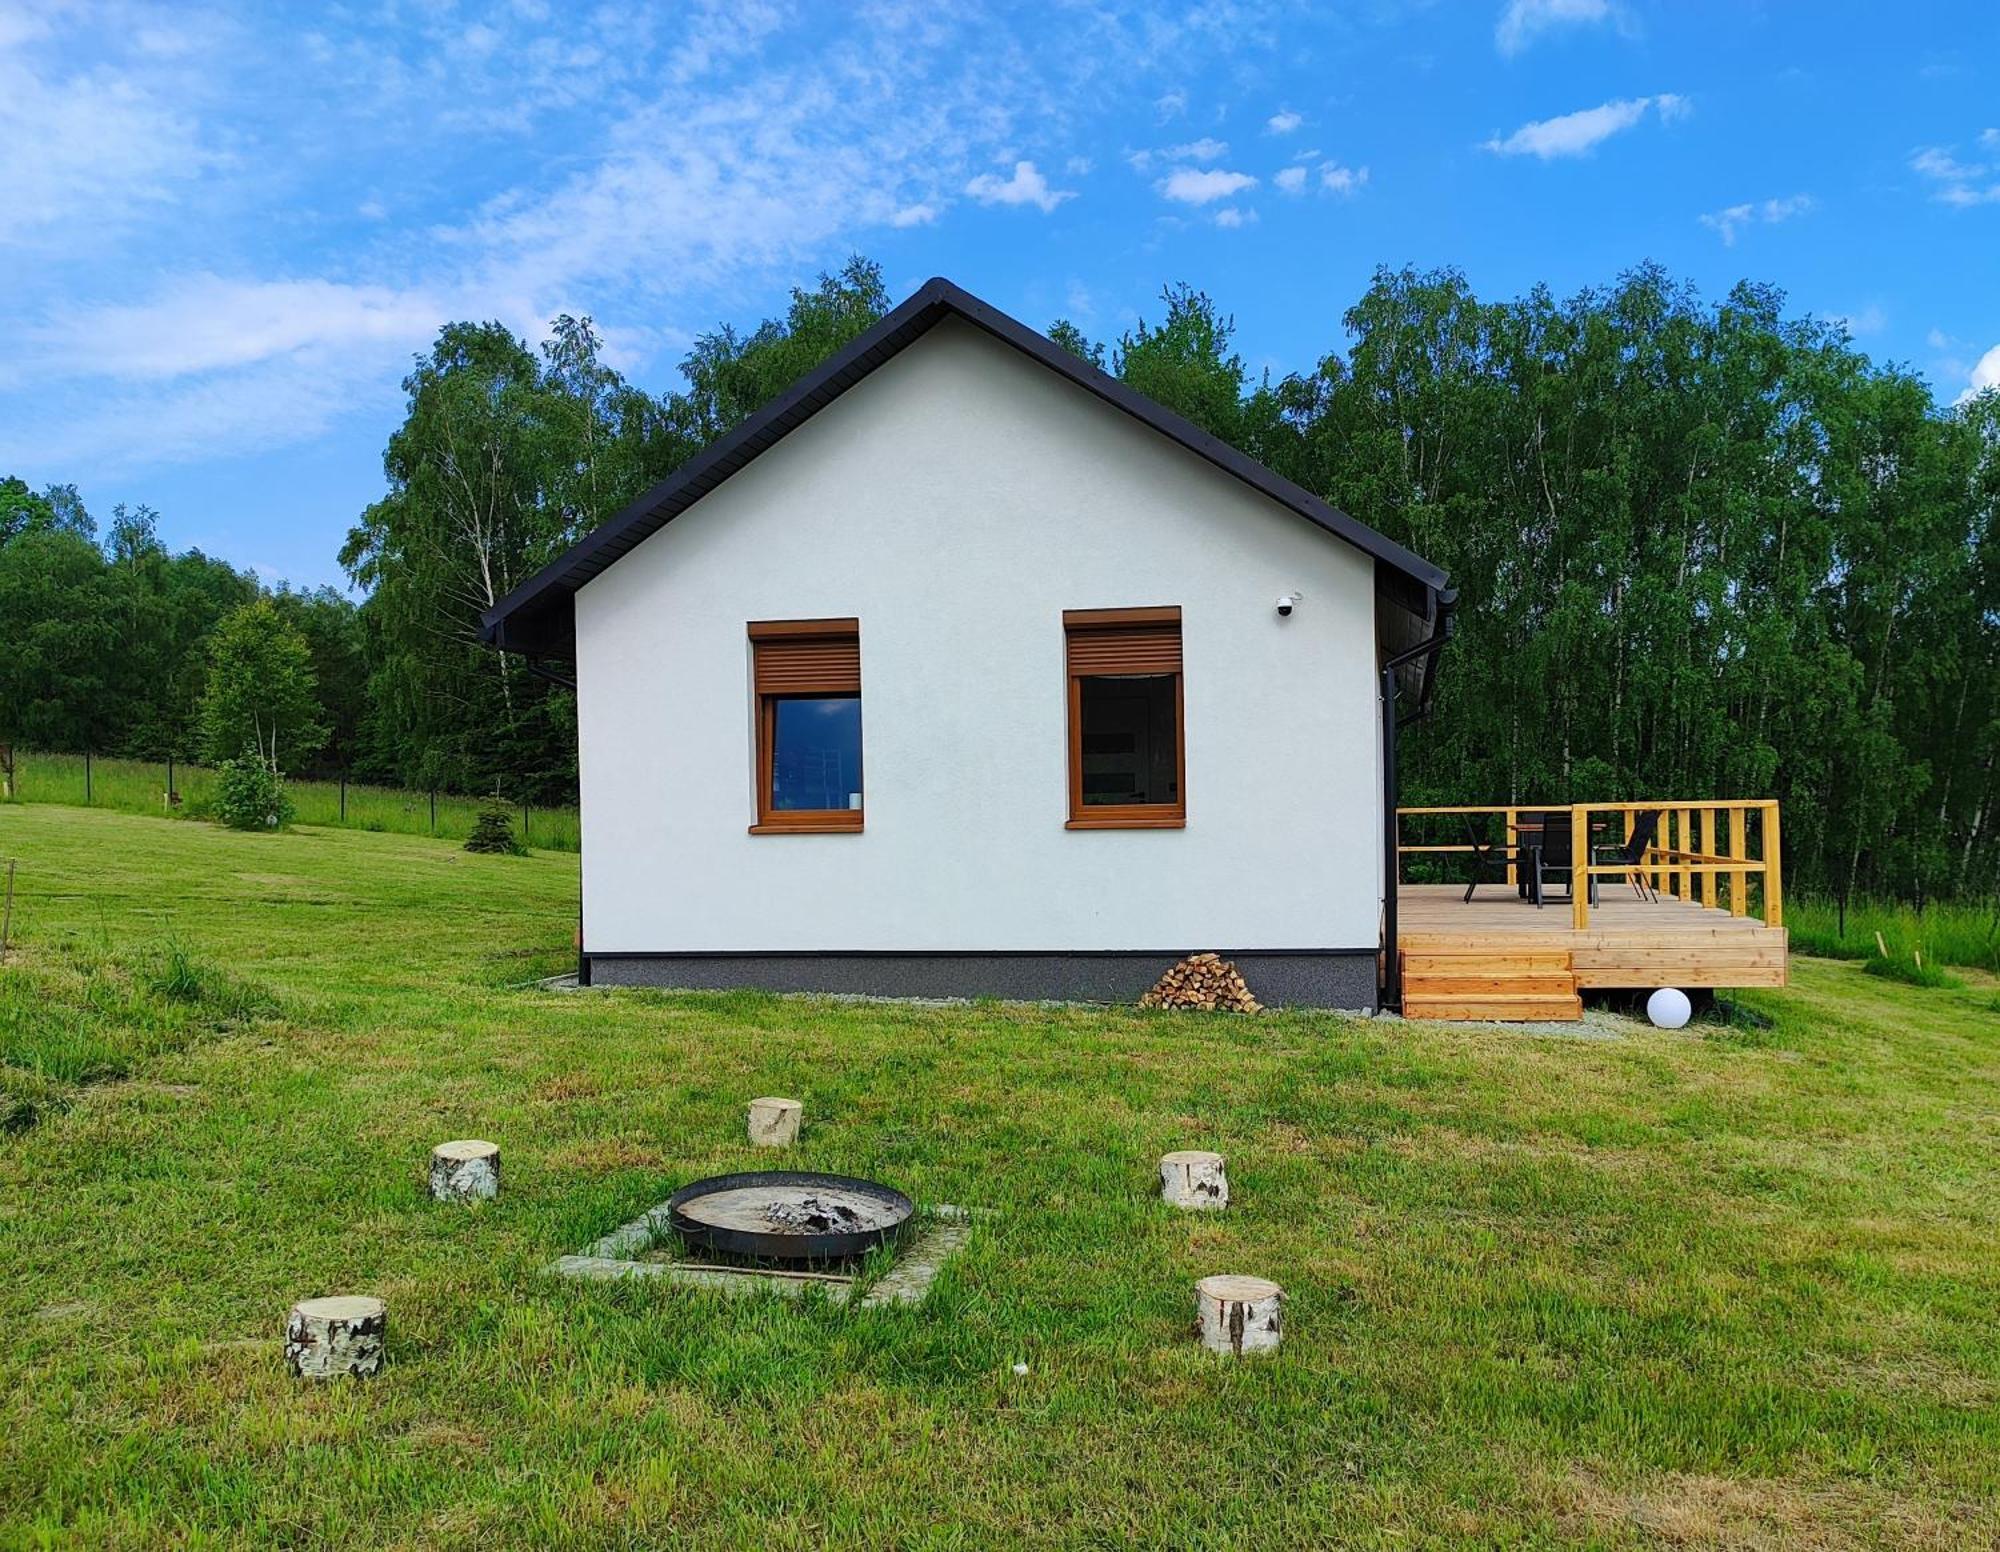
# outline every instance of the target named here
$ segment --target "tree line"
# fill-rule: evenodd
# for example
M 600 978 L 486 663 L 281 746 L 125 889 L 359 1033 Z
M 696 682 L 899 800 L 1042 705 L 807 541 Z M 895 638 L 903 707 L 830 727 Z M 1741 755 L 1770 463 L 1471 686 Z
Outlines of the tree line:
M 1785 802 L 1788 863 L 1795 885 L 1834 894 L 1989 895 L 2000 889 L 1995 763 L 2000 750 L 1999 394 L 1944 408 L 1908 369 L 1872 362 L 1837 324 L 1788 315 L 1779 291 L 1746 283 L 1712 303 L 1650 265 L 1573 296 L 1482 301 L 1457 271 L 1382 270 L 1343 319 L 1347 340 L 1306 373 L 1254 380 L 1233 346 L 1233 321 L 1211 298 L 1183 286 L 1164 291 L 1158 318 L 1102 342 L 1062 319 L 1049 330 L 1058 342 L 1449 570 L 1462 599 L 1433 720 L 1405 740 L 1405 801 L 1430 803 L 1771 795 Z M 119 510 L 101 544 L 73 491 L 6 484 L 0 507 L 0 739 L 141 754 L 194 753 L 241 734 L 245 710 L 203 712 L 211 683 L 282 655 L 297 701 L 275 756 L 288 769 L 339 767 L 365 779 L 556 801 L 575 795 L 574 704 L 568 688 L 478 644 L 479 614 L 566 547 L 871 325 L 889 306 L 879 268 L 861 258 L 793 294 L 785 315 L 744 334 L 725 326 L 696 340 L 677 392 L 651 396 L 609 368 L 590 320 L 561 316 L 538 351 L 497 324 L 448 324 L 406 378 L 407 414 L 385 449 L 386 494 L 358 518 L 339 559 L 364 597 L 272 590 L 200 553 L 165 554 L 148 512 Z

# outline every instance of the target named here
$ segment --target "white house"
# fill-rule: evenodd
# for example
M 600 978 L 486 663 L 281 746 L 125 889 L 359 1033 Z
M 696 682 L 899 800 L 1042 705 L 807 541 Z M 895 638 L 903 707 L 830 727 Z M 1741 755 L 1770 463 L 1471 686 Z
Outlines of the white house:
M 847 349 L 573 548 L 485 616 L 493 646 L 575 665 L 580 741 L 583 897 L 580 974 L 596 984 L 1130 1000 L 1185 953 L 1224 951 L 1266 1002 L 1349 1008 L 1378 1005 L 1378 961 L 1396 912 L 1383 887 L 1394 800 L 1394 721 L 1427 705 L 1452 601 L 1443 572 L 954 286 L 934 279 Z

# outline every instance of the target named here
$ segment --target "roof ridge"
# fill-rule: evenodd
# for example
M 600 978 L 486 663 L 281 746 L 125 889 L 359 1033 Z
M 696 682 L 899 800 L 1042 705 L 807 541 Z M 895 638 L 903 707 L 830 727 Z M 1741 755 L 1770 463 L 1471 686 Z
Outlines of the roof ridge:
M 482 637 L 488 644 L 534 656 L 571 657 L 574 650 L 573 594 L 588 581 L 925 333 L 945 316 L 957 316 L 997 338 L 1372 557 L 1427 590 L 1442 591 L 1448 578 L 1441 569 L 952 282 L 941 274 L 926 281 L 869 329 L 679 467 L 483 613 Z

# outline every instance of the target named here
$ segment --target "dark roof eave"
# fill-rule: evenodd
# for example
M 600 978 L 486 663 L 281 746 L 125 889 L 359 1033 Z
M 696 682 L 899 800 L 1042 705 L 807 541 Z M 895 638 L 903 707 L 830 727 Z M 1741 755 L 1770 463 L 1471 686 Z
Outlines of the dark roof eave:
M 1028 355 L 1116 408 L 1148 424 L 1188 450 L 1435 593 L 1448 581 L 1442 570 L 943 278 L 934 278 L 835 356 L 668 476 L 483 613 L 481 639 L 499 649 L 568 659 L 574 652 L 573 601 L 575 591 L 947 316 L 957 316 Z

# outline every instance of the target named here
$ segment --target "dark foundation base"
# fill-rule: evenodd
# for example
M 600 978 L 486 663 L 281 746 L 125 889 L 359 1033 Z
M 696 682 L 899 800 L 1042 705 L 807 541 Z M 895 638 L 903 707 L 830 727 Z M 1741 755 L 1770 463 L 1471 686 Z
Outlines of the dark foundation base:
M 1098 952 L 776 953 L 712 953 L 586 954 L 584 980 L 591 985 L 720 990 L 738 989 L 893 997 L 976 998 L 1132 1003 L 1185 953 L 1174 951 L 1102 951 Z M 1375 948 L 1346 950 L 1222 950 L 1237 965 L 1255 996 L 1265 1005 L 1368 1011 L 1378 1007 Z

